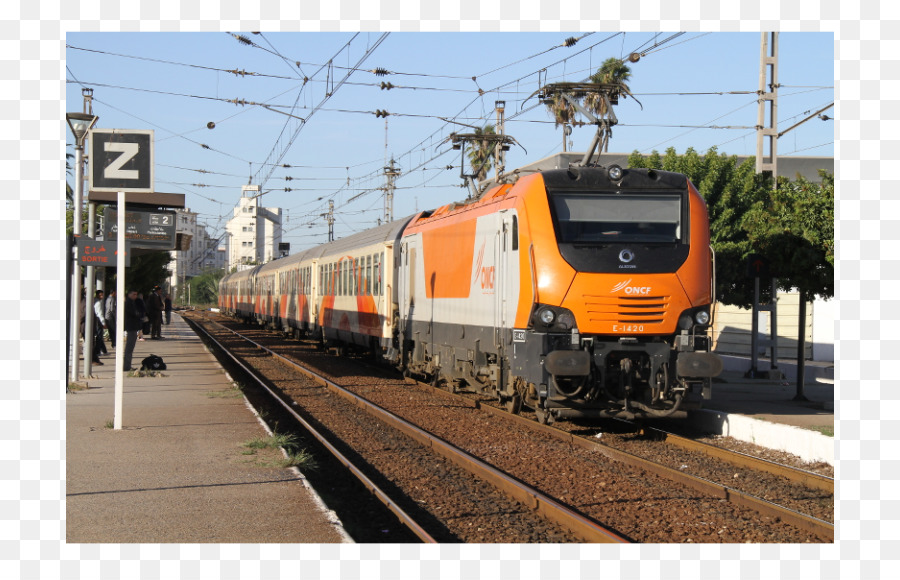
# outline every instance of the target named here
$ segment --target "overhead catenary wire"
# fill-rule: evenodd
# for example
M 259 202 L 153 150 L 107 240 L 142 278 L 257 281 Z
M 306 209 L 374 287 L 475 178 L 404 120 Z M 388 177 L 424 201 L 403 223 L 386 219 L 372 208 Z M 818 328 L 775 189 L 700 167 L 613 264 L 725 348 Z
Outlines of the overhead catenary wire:
M 434 143 L 446 134 L 450 129 L 450 125 L 442 124 L 437 130 L 414 146 L 400 149 L 405 152 L 396 155 L 397 158 L 404 157 L 404 171 L 401 177 L 408 180 L 406 184 L 398 184 L 397 189 L 409 190 L 409 182 L 414 180 L 418 183 L 417 187 L 421 187 L 427 184 L 430 188 L 443 174 L 447 176 L 448 172 L 437 171 L 428 174 L 424 173 L 435 168 L 428 167 L 441 159 L 449 152 L 434 148 Z M 498 95 L 505 93 L 508 101 L 512 91 L 506 92 L 510 88 L 515 89 L 517 83 L 526 84 L 535 82 L 535 71 L 504 83 L 498 83 L 494 89 L 487 89 L 480 92 L 476 90 L 468 104 L 455 116 L 422 114 L 399 107 L 390 114 L 396 117 L 407 117 L 413 120 L 420 120 L 433 119 L 437 117 L 467 121 L 487 121 L 484 114 L 480 117 L 476 116 L 478 110 L 484 108 L 486 99 L 493 95 Z M 358 180 L 374 180 L 381 177 L 380 167 L 375 170 L 375 163 L 381 163 L 377 159 L 370 168 L 363 164 L 349 164 L 333 165 L 334 169 L 348 170 L 348 174 L 354 182 L 354 187 L 344 188 L 340 194 L 346 196 L 365 191 L 367 196 L 379 191 L 376 187 L 362 189 L 355 187 Z M 723 126 L 717 126 L 714 121 L 703 125 L 696 125 L 689 122 L 682 124 L 676 123 L 668 124 L 638 123 L 621 123 L 620 127 L 649 127 L 697 129 L 743 129 L 747 127 L 738 124 Z M 511 116 L 506 119 L 506 123 L 541 123 L 546 124 L 553 121 L 535 119 L 531 112 L 544 106 L 540 104 L 522 109 L 516 117 Z M 672 47 L 687 41 L 677 42 L 665 39 L 657 36 L 637 48 L 652 55 L 652 51 L 659 51 L 664 46 Z M 565 71 L 561 71 L 560 62 L 572 63 L 572 60 L 562 59 L 561 61 L 543 66 L 541 70 L 548 69 L 550 77 L 560 74 L 570 74 L 580 66 L 566 66 Z M 244 163 L 253 163 L 253 168 L 259 170 L 263 174 L 270 169 L 282 176 L 281 163 L 252 161 L 241 159 Z M 360 107 L 357 111 L 352 107 L 339 107 L 331 108 L 322 106 L 317 110 L 321 112 L 332 111 L 342 114 L 350 113 L 361 114 L 373 114 L 373 111 L 365 111 L 366 107 Z M 292 109 L 292 105 L 277 104 L 269 100 L 264 108 L 270 111 L 277 110 L 292 111 L 302 117 L 306 117 L 306 109 Z M 423 86 L 414 90 L 438 90 L 455 91 L 464 94 L 468 91 L 473 91 L 472 86 L 460 88 L 427 87 Z M 513 64 L 521 63 L 524 59 L 518 59 L 508 64 L 494 68 L 481 74 L 479 78 L 505 70 L 509 70 Z M 450 79 L 471 82 L 471 77 L 433 74 L 435 75 L 423 75 L 423 78 L 434 77 L 432 78 L 444 77 Z M 290 62 L 284 55 L 284 51 L 279 51 L 273 45 L 268 52 L 288 64 Z M 360 87 L 369 86 L 373 88 L 380 86 L 376 83 L 353 82 L 347 81 L 345 87 L 353 86 Z M 310 80 L 309 84 L 315 83 L 316 87 L 328 82 L 336 83 L 337 79 L 314 78 Z M 251 37 L 256 44 L 261 46 L 268 43 L 268 39 L 263 35 Z M 553 47 L 536 53 L 536 55 L 547 54 L 554 54 L 554 50 L 562 53 L 562 48 Z M 374 69 L 369 66 L 355 68 L 359 72 L 366 71 L 373 75 Z M 299 120 L 290 119 L 284 123 L 290 128 L 296 127 Z M 344 67 L 333 63 L 332 68 L 336 70 L 350 70 L 355 67 Z M 299 179 L 298 171 L 287 171 L 293 179 Z M 389 66 L 383 69 L 391 74 L 400 75 L 405 73 L 389 70 Z M 727 94 L 751 94 L 751 91 L 745 92 L 728 91 Z M 242 151 L 232 158 L 239 159 L 247 154 Z M 307 85 L 305 96 L 308 101 L 311 88 Z M 270 179 L 285 179 L 272 173 Z M 698 94 L 698 93 L 671 93 L 675 95 L 685 95 Z M 656 93 L 651 96 L 670 96 L 665 93 Z M 223 69 L 218 69 L 221 74 L 229 74 Z M 295 191 L 307 191 L 307 188 L 299 189 L 295 187 Z M 308 63 L 304 63 L 304 68 L 314 65 Z M 724 91 L 716 91 L 709 94 L 720 94 Z M 259 78 L 248 74 L 246 78 Z M 435 188 L 451 186 L 434 185 Z M 523 95 L 532 91 L 522 91 Z M 222 173 L 226 176 L 232 176 L 226 172 Z M 292 80 L 288 76 L 283 80 Z M 317 165 L 311 169 L 320 169 Z M 189 141 L 197 143 L 197 139 Z M 343 54 L 340 60 L 345 60 Z M 384 95 L 389 90 L 396 89 L 386 89 Z M 186 98 L 177 95 L 176 98 Z M 519 97 L 513 96 L 514 101 Z M 283 159 L 290 159 L 286 155 Z M 243 178 L 247 176 L 234 176 Z M 626 42 L 632 37 L 627 37 Z M 580 43 L 577 48 L 582 48 Z M 534 68 L 539 68 L 537 63 Z M 257 103 L 260 99 L 254 99 Z M 509 106 L 508 111 L 513 108 Z M 176 182 L 181 183 L 182 179 Z M 294 85 L 296 90 L 296 81 Z

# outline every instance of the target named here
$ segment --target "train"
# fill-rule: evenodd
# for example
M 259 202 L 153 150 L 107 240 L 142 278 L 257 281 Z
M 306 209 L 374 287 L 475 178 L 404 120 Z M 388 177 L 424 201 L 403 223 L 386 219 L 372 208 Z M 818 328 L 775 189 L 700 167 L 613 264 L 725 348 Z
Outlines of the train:
M 426 211 L 224 277 L 219 285 L 219 308 L 226 314 L 296 336 L 312 336 L 326 348 L 364 351 L 408 376 L 458 391 L 472 391 L 495 398 L 513 414 L 531 408 L 541 423 L 577 417 L 681 418 L 711 397 L 711 380 L 722 371 L 722 360 L 710 350 L 715 267 L 705 201 L 687 177 L 676 173 L 611 165 L 534 171 L 509 183 L 499 183 L 476 198 Z

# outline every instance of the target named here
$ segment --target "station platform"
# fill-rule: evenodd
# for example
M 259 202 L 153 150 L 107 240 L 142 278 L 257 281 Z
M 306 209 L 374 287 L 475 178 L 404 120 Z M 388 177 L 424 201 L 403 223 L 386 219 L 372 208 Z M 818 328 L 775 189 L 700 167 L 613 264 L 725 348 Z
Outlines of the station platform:
M 737 357 L 725 357 L 725 371 L 713 381 L 712 400 L 704 402 L 704 409 L 692 413 L 691 420 L 703 429 L 716 434 L 732 437 L 769 448 L 789 452 L 808 462 L 824 462 L 834 465 L 835 440 L 834 435 L 834 372 L 833 363 L 806 362 L 805 377 L 802 393 L 804 400 L 798 400 L 796 361 L 779 360 L 777 367 L 784 378 L 749 378 L 745 375 L 750 369 L 750 360 Z M 756 369 L 766 371 L 771 368 L 765 360 Z
M 140 367 L 142 359 L 153 353 L 163 358 L 168 368 L 160 376 L 124 377 L 122 429 L 114 429 L 115 352 L 107 345 L 109 355 L 99 357 L 104 366 L 93 366 L 92 374 L 66 395 L 66 539 L 68 543 L 352 543 L 334 513 L 328 510 L 297 469 L 278 466 L 281 450 L 264 450 L 252 455 L 244 443 L 270 435 L 204 344 L 177 312 L 173 312 L 171 324 L 162 326 L 163 339 L 138 341 L 131 366 Z

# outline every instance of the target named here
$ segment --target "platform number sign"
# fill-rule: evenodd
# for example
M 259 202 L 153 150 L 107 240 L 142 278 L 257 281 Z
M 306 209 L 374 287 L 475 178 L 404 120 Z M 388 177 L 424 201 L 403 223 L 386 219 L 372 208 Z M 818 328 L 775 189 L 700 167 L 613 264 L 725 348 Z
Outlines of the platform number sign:
M 153 154 L 154 136 L 152 130 L 93 129 L 90 133 L 90 151 L 89 155 L 90 175 L 90 191 L 154 193 L 154 163 Z

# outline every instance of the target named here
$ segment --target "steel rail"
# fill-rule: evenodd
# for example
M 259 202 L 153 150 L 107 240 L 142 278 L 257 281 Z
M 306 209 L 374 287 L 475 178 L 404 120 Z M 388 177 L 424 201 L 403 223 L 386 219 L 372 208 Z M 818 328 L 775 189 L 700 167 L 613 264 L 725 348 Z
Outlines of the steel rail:
M 565 432 L 548 425 L 543 425 L 525 417 L 511 414 L 504 410 L 490 405 L 482 405 L 476 401 L 472 405 L 495 415 L 518 422 L 522 425 L 584 449 L 598 452 L 609 458 L 650 472 L 685 485 L 699 492 L 749 508 L 762 514 L 779 518 L 785 522 L 812 533 L 826 541 L 834 542 L 834 525 L 830 523 L 779 505 L 721 484 L 689 474 L 585 438 Z
M 780 464 L 746 454 L 721 448 L 713 445 L 692 440 L 688 438 L 661 430 L 644 426 L 643 430 L 652 436 L 660 438 L 666 442 L 686 450 L 700 452 L 736 465 L 765 472 L 782 477 L 810 488 L 819 490 L 834 494 L 834 479 L 815 473 Z
M 199 324 L 193 324 L 200 330 L 242 369 L 263 388 L 338 460 L 346 468 L 382 503 L 409 529 L 425 543 L 438 543 L 433 537 L 398 505 L 387 493 L 382 490 L 345 456 L 324 437 L 318 430 L 295 411 L 276 393 L 251 369 L 241 361 Z M 214 321 L 206 319 L 209 323 L 217 325 L 254 345 L 259 346 L 248 339 Z
M 523 426 L 551 436 L 569 444 L 600 453 L 609 458 L 658 475 L 715 498 L 724 499 L 730 502 L 753 510 L 761 514 L 779 518 L 785 522 L 807 531 L 828 542 L 834 542 L 834 525 L 829 522 L 798 512 L 716 482 L 697 477 L 595 441 L 565 432 L 548 425 L 543 425 L 523 416 L 511 414 L 503 409 L 458 395 L 436 387 L 407 378 L 407 382 L 420 384 L 458 402 L 463 401 L 475 408 L 489 412 L 498 417 L 516 422 Z M 326 386 L 330 381 L 260 345 L 256 346 L 295 367 Z M 336 392 L 346 391 L 348 398 L 359 399 L 362 407 L 385 410 L 331 383 Z M 228 329 L 232 333 L 242 336 L 234 330 Z M 585 520 L 585 516 L 572 512 Z M 517 497 L 522 503 L 530 504 Z
M 555 500 L 511 476 L 483 462 L 470 454 L 414 425 L 366 399 L 345 389 L 321 375 L 259 344 L 231 329 L 221 327 L 249 342 L 281 362 L 303 373 L 329 390 L 356 405 L 388 425 L 402 432 L 427 448 L 439 454 L 475 476 L 491 484 L 508 496 L 528 507 L 545 518 L 569 530 L 584 541 L 592 543 L 630 543 L 630 541 L 584 515 L 561 504 Z

